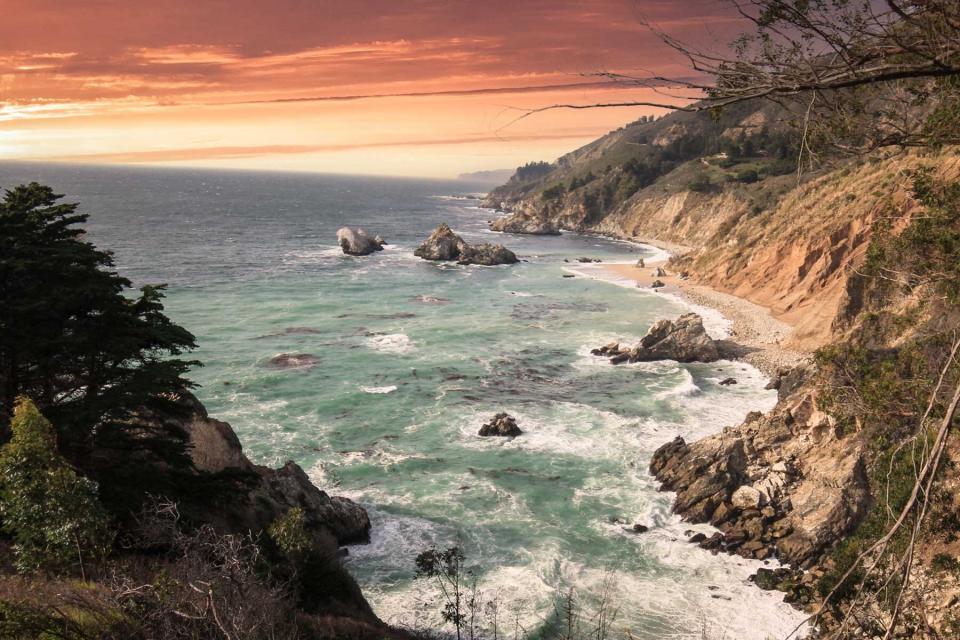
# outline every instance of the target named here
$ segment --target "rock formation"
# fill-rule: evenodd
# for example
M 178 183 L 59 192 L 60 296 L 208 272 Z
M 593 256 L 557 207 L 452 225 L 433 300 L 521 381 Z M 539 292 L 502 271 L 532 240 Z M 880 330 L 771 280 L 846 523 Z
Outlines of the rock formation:
M 694 313 L 681 315 L 676 321 L 662 320 L 655 323 L 637 346 L 632 348 L 623 348 L 618 344 L 610 344 L 590 351 L 594 355 L 609 357 L 612 364 L 661 360 L 675 360 L 679 362 L 712 362 L 718 360 L 720 356 L 714 340 L 707 335 L 700 316 Z
M 342 227 L 337 232 L 337 240 L 344 254 L 359 256 L 368 255 L 377 251 L 381 251 L 386 243 L 380 236 L 371 237 L 366 234 L 363 229 L 359 228 L 355 231 L 347 227 Z
M 490 422 L 483 425 L 477 434 L 486 437 L 494 436 L 505 437 L 515 437 L 521 435 L 523 432 L 518 426 L 515 419 L 506 413 L 502 412 L 496 414 Z
M 517 234 L 544 235 L 560 235 L 560 228 L 556 223 L 545 218 L 532 218 L 524 216 L 510 214 L 493 221 L 490 225 L 490 229 L 494 231 Z
M 201 513 L 190 514 L 196 518 L 228 531 L 262 531 L 293 507 L 302 507 L 308 529 L 318 536 L 332 536 L 340 544 L 364 542 L 369 539 L 370 521 L 364 509 L 346 498 L 332 497 L 312 484 L 304 471 L 291 460 L 277 470 L 253 464 L 244 454 L 239 440 L 229 424 L 209 417 L 204 406 L 190 393 L 181 391 L 176 401 L 182 410 L 175 416 L 162 416 L 144 411 L 138 418 L 138 423 L 150 430 L 186 434 L 189 455 L 197 472 L 205 474 L 219 474 L 238 479 L 230 499 L 217 502 L 216 508 L 207 508 Z
M 460 264 L 476 264 L 488 266 L 503 264 L 512 264 L 518 262 L 516 255 L 501 245 L 483 244 L 472 246 L 467 243 L 459 236 L 453 232 L 447 224 L 441 223 L 431 234 L 428 239 L 414 251 L 414 255 L 427 260 L 438 261 L 456 261 Z
M 656 450 L 650 465 L 651 473 L 662 482 L 662 489 L 678 492 L 673 511 L 694 522 L 710 522 L 724 532 L 719 536 L 700 540 L 701 547 L 727 550 L 749 558 L 764 559 L 773 555 L 796 566 L 809 566 L 857 523 L 869 505 L 869 491 L 860 448 L 840 439 L 833 418 L 818 409 L 816 391 L 806 385 L 779 403 L 771 414 L 751 413 L 743 424 L 689 445 L 679 437 Z

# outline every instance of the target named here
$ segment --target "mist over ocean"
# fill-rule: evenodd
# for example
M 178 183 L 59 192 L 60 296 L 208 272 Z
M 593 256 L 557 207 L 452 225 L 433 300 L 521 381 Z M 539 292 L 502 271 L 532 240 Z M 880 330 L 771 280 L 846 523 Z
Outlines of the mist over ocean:
M 678 316 L 689 308 L 669 297 L 601 280 L 601 269 L 577 264 L 578 256 L 628 262 L 655 255 L 655 249 L 567 233 L 560 237 L 502 236 L 486 230 L 493 212 L 477 208 L 482 185 L 460 182 L 276 173 L 0 164 L 0 188 L 37 179 L 83 205 L 90 241 L 114 251 L 118 270 L 137 284 L 168 283 L 168 315 L 197 335 L 203 367 L 191 372 L 211 416 L 232 423 L 253 462 L 275 466 L 293 458 L 322 489 L 362 502 L 373 520 L 372 543 L 349 548 L 348 564 L 378 614 L 388 623 L 435 626 L 441 621 L 430 585 L 414 578 L 414 556 L 428 547 L 461 544 L 488 598 L 496 594 L 504 611 L 516 611 L 528 629 L 550 618 L 556 593 L 574 587 L 587 604 L 606 589 L 619 611 L 616 624 L 639 638 L 697 637 L 703 624 L 737 639 L 783 636 L 803 617 L 774 592 L 760 592 L 745 579 L 763 563 L 708 553 L 686 543 L 687 532 L 711 529 L 683 523 L 670 513 L 671 494 L 659 493 L 646 468 L 653 450 L 679 434 L 690 440 L 741 420 L 749 411 L 770 409 L 776 398 L 761 373 L 741 363 L 687 364 L 660 362 L 614 367 L 588 350 L 614 340 L 636 343 L 655 319 Z M 526 261 L 517 266 L 484 267 L 424 262 L 412 250 L 442 221 L 469 241 L 500 241 Z M 381 235 L 390 243 L 385 251 L 366 257 L 342 256 L 334 235 L 345 224 Z M 514 415 L 525 434 L 513 440 L 477 437 L 479 425 L 501 410 Z M 312 367 L 279 370 L 266 365 L 281 353 L 312 354 L 318 362 Z M 651 527 L 642 535 L 624 530 L 635 522 Z M 708 328 L 721 333 L 725 323 L 709 317 Z M 718 385 L 728 375 L 739 380 L 733 387 Z

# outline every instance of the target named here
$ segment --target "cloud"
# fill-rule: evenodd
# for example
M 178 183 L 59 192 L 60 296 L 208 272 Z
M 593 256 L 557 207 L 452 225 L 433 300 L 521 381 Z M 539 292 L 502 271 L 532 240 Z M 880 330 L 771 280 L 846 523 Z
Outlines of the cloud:
M 466 145 L 496 142 L 525 142 L 551 140 L 572 140 L 588 138 L 594 135 L 594 130 L 587 130 L 503 136 L 492 134 L 446 138 L 418 139 L 372 142 L 327 144 L 299 144 L 193 147 L 83 154 L 57 156 L 57 160 L 73 162 L 131 163 L 183 162 L 189 161 L 244 158 L 277 155 L 288 155 L 338 152 L 377 148 L 422 147 Z M 26 160 L 44 160 L 50 158 L 34 157 Z

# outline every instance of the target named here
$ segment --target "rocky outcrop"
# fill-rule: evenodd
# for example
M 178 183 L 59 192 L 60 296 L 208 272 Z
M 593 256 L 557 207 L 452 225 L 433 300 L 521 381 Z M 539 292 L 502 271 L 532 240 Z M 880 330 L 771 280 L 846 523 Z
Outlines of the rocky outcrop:
M 474 245 L 468 245 L 463 251 L 457 261 L 460 264 L 472 264 L 488 266 L 492 266 L 504 264 L 513 264 L 518 262 L 517 256 L 511 251 L 502 246 L 488 243 Z
M 423 259 L 434 261 L 456 261 L 460 264 L 475 264 L 487 266 L 516 263 L 518 260 L 515 254 L 501 245 L 495 245 L 486 243 L 472 246 L 467 243 L 458 235 L 453 232 L 447 224 L 442 223 L 431 234 L 428 239 L 414 251 L 414 255 Z
M 176 399 L 178 410 L 175 415 L 161 416 L 144 410 L 136 421 L 146 430 L 185 434 L 188 454 L 197 473 L 209 478 L 211 473 L 219 475 L 230 488 L 231 499 L 212 502 L 201 511 L 192 509 L 192 516 L 227 531 L 263 531 L 278 518 L 295 506 L 303 509 L 308 529 L 320 536 L 332 536 L 340 544 L 363 542 L 369 540 L 370 522 L 365 509 L 345 498 L 330 496 L 312 484 L 304 471 L 291 460 L 277 470 L 253 464 L 244 454 L 240 441 L 229 424 L 209 417 L 205 408 L 196 397 L 187 392 L 180 392 Z
M 517 234 L 544 235 L 560 235 L 560 227 L 554 222 L 545 218 L 536 218 L 515 214 L 510 214 L 493 221 L 490 225 L 490 229 L 494 231 Z
M 624 348 L 617 344 L 610 344 L 590 351 L 594 355 L 609 357 L 612 364 L 661 360 L 674 360 L 680 362 L 713 362 L 720 358 L 717 346 L 712 338 L 707 334 L 700 316 L 694 313 L 681 315 L 676 321 L 662 320 L 655 323 L 638 345 L 632 348 Z
M 337 232 L 337 240 L 344 254 L 358 256 L 368 255 L 377 251 L 382 251 L 386 242 L 379 236 L 372 237 L 366 234 L 364 230 L 359 228 L 355 231 L 347 227 L 342 227 Z
M 844 439 L 837 432 L 835 420 L 817 408 L 817 393 L 813 385 L 800 386 L 768 415 L 752 412 L 742 424 L 689 445 L 680 437 L 656 450 L 649 469 L 662 484 L 662 489 L 677 492 L 673 510 L 692 522 L 708 522 L 721 529 L 722 535 L 698 541 L 701 547 L 734 552 L 745 557 L 763 559 L 772 556 L 797 566 L 809 566 L 854 527 L 869 506 L 870 498 L 861 448 L 852 438 Z
M 496 436 L 501 437 L 515 437 L 521 435 L 523 432 L 518 426 L 515 419 L 506 413 L 502 412 L 496 414 L 490 422 L 483 424 L 477 435 L 488 437 Z

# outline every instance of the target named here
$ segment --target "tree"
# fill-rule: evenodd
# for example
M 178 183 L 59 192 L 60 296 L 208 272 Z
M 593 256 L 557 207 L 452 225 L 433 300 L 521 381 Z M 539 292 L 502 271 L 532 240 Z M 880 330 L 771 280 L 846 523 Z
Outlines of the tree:
M 467 621 L 467 593 L 465 581 L 470 572 L 464 568 L 465 557 L 461 549 L 455 546 L 442 551 L 435 549 L 430 549 L 421 553 L 416 557 L 417 577 L 423 577 L 434 578 L 441 591 L 444 601 L 442 616 L 445 621 L 455 626 L 458 640 Z
M 885 146 L 919 146 L 960 143 L 960 4 L 955 0 L 726 0 L 749 27 L 726 51 L 713 51 L 685 42 L 650 25 L 664 43 L 682 55 L 700 79 L 629 76 L 605 72 L 594 74 L 620 84 L 638 84 L 666 96 L 664 101 L 629 101 L 614 103 L 558 104 L 527 110 L 520 118 L 551 109 L 588 109 L 604 107 L 649 106 L 688 111 L 712 111 L 741 102 L 762 99 L 775 101 L 793 113 L 804 138 L 846 153 L 861 153 Z M 805 144 L 804 150 L 811 153 L 816 144 Z M 691 104 L 689 98 L 703 98 Z
M 0 443 L 7 439 L 6 429 L 18 395 L 30 396 L 58 429 L 61 451 L 76 463 L 90 464 L 90 451 L 150 449 L 172 464 L 186 465 L 184 434 L 165 431 L 162 425 L 153 429 L 132 425 L 131 417 L 142 408 L 168 412 L 176 409 L 170 395 L 192 385 L 182 376 L 194 363 L 175 358 L 195 347 L 195 337 L 163 315 L 163 286 L 143 286 L 137 295 L 131 295 L 131 282 L 115 273 L 112 255 L 84 240 L 82 225 L 88 216 L 76 212 L 78 204 L 58 203 L 62 197 L 49 187 L 33 183 L 7 190 L 0 206 Z
M 57 451 L 56 436 L 52 426 L 30 399 L 22 398 L 17 403 L 11 425 L 12 439 L 0 449 L 0 513 L 4 531 L 13 537 L 17 568 L 22 571 L 32 571 L 44 568 L 63 568 L 76 562 L 83 574 L 84 559 L 102 554 L 106 549 L 110 538 L 105 511 L 98 500 L 96 483 L 77 474 Z

